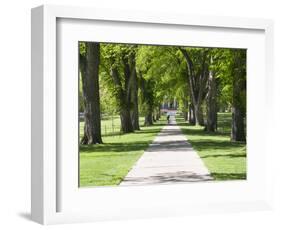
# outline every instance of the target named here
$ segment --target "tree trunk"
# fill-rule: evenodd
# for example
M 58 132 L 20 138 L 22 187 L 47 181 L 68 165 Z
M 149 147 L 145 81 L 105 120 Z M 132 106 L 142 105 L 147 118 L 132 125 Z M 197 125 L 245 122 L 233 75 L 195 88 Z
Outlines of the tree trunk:
M 145 116 L 144 126 L 148 126 L 153 125 L 153 118 L 152 113 L 147 113 Z
M 244 141 L 246 140 L 245 136 L 244 127 L 244 119 L 241 111 L 239 107 L 234 107 L 233 105 L 232 112 L 232 122 L 231 139 L 233 141 Z
M 121 126 L 121 132 L 126 133 L 130 133 L 134 131 L 131 120 L 130 110 L 129 107 L 124 107 L 120 109 L 122 110 L 120 112 Z
M 201 104 L 195 104 L 194 106 L 195 122 L 197 125 L 204 126 L 204 121 L 202 108 Z
M 187 51 L 187 50 L 180 48 L 180 50 L 185 58 L 186 59 L 187 69 L 187 77 L 189 80 L 189 85 L 191 97 L 192 102 L 194 106 L 195 121 L 197 125 L 205 126 L 204 121 L 203 113 L 201 105 L 202 105 L 203 96 L 204 92 L 203 92 L 206 86 L 206 82 L 207 78 L 206 77 L 207 67 L 206 60 L 208 51 L 207 50 L 203 50 L 202 54 L 200 55 L 202 59 L 201 68 L 197 71 L 199 72 L 195 73 L 194 66 L 194 64 L 192 60 Z
M 156 117 L 156 114 L 154 112 L 153 115 L 153 122 L 156 122 L 157 121 Z
M 191 125 L 195 125 L 196 124 L 195 117 L 195 113 L 193 104 L 190 104 L 189 107 L 189 117 L 188 115 L 189 119 L 189 124 Z
M 146 126 L 153 125 L 153 113 L 154 101 L 154 97 L 152 87 L 153 82 L 145 79 L 142 76 L 140 72 L 141 87 L 142 95 L 142 105 L 145 109 L 144 108 L 145 120 L 144 125 Z
M 131 115 L 132 125 L 134 130 L 140 130 L 139 123 L 139 118 L 138 99 L 138 88 L 137 75 L 135 65 L 135 57 L 134 54 L 131 58 L 131 101 L 133 105 L 133 110 L 132 108 Z
M 119 104 L 120 112 L 120 116 L 121 126 L 120 131 L 124 133 L 129 133 L 134 131 L 132 124 L 130 112 L 130 103 L 128 100 L 127 90 L 123 90 L 120 77 L 118 71 L 116 67 L 113 67 L 111 70 L 111 75 L 114 81 L 116 93 L 116 96 L 118 100 Z
M 183 112 L 184 120 L 187 121 L 188 121 L 188 102 L 184 97 L 183 101 L 184 107 Z
M 148 103 L 147 106 L 147 110 L 145 116 L 144 126 L 148 126 L 153 125 L 154 118 L 153 115 L 153 107 L 150 103 L 149 105 L 149 99 L 146 103 Z
M 86 55 L 84 56 L 80 55 L 80 60 L 79 65 L 81 73 L 82 79 L 83 90 L 84 106 L 85 104 L 84 117 L 85 122 L 84 129 L 84 135 L 81 141 L 81 144 L 95 144 L 102 143 L 101 132 L 100 102 L 99 89 L 99 71 L 100 51 L 100 47 L 98 43 L 86 43 Z
M 187 121 L 188 121 L 188 112 L 186 111 L 183 112 L 184 120 Z
M 206 124 L 205 129 L 207 132 L 215 132 L 217 128 L 217 103 L 216 96 L 217 98 L 216 85 L 216 80 L 213 74 L 213 71 L 211 70 L 209 71 L 208 84 L 208 90 L 206 98 L 207 108 L 207 120 Z
M 158 121 L 160 119 L 161 113 L 161 105 L 159 105 L 156 109 L 155 114 L 156 112 L 156 120 Z
M 232 119 L 231 140 L 234 141 L 246 141 L 244 122 L 245 112 L 244 113 L 243 102 L 243 91 L 245 91 L 245 81 L 243 77 L 245 73 L 241 71 L 242 63 L 243 60 L 241 55 L 241 51 L 239 50 L 235 50 L 234 52 L 234 56 L 233 77 L 233 92 L 232 113 Z
M 161 104 L 159 104 L 158 109 L 158 120 L 160 120 L 161 116 Z

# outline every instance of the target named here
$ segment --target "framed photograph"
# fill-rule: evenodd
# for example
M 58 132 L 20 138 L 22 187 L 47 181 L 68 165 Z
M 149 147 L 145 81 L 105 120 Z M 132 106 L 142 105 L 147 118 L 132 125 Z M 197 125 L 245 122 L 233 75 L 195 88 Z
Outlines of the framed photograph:
M 273 24 L 271 20 L 259 19 L 162 14 L 155 12 L 133 12 L 47 5 L 32 9 L 32 201 L 31 208 L 33 220 L 43 224 L 49 224 L 133 218 L 160 217 L 215 212 L 232 212 L 270 209 L 272 196 L 271 150 L 270 146 L 271 126 L 261 125 L 261 121 L 270 120 L 274 105 L 272 89 L 273 80 Z

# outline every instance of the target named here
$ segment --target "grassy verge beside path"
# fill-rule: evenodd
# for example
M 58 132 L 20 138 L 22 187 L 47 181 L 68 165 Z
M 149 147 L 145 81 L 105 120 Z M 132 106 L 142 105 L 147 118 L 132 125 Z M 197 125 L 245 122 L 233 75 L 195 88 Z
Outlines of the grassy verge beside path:
M 101 123 L 101 133 L 103 137 L 106 136 L 119 135 L 121 134 L 120 131 L 121 126 L 120 117 L 119 115 L 114 115 L 112 116 L 107 116 L 102 118 Z M 82 138 L 84 131 L 84 121 L 80 121 L 80 139 Z M 140 124 L 143 124 L 144 122 L 144 117 L 140 117 L 139 120 Z
M 224 113 L 226 114 L 218 114 L 218 124 L 220 125 L 219 130 L 223 130 L 216 133 L 209 133 L 205 132 L 203 127 L 195 126 L 191 126 L 186 123 L 182 117 L 177 117 L 177 123 L 181 128 L 183 132 L 187 137 L 188 140 L 199 155 L 209 170 L 211 174 L 215 180 L 229 180 L 246 179 L 246 143 L 232 142 L 230 140 L 230 130 L 231 114 Z
M 107 185 L 109 186 L 118 185 L 127 174 L 134 164 L 148 147 L 148 146 L 166 123 L 164 116 L 163 118 L 152 126 L 146 127 L 141 127 L 141 130 L 133 133 L 119 135 L 121 134 L 103 136 L 103 140 L 104 144 L 83 146 L 85 145 L 80 145 L 80 186 L 102 186 Z M 82 135 L 82 129 L 80 133 Z

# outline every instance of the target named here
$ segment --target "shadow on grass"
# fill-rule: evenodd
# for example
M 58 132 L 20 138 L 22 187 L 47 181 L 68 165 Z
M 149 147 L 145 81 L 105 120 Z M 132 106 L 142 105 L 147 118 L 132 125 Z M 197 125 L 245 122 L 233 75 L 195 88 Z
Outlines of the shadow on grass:
M 230 140 L 230 128 L 221 127 L 219 128 L 223 130 L 218 130 L 215 132 L 210 132 L 204 131 L 204 127 L 202 126 L 200 127 L 192 125 L 183 120 L 185 119 L 178 118 L 177 121 L 177 125 L 180 126 L 181 129 L 183 133 L 187 135 L 200 136 L 208 136 L 212 137 L 221 136 L 228 137 Z M 246 142 L 235 142 L 235 144 L 246 144 Z M 229 122 L 225 121 L 225 126 L 227 126 L 226 124 Z M 221 131 L 224 130 L 226 131 Z M 227 141 L 230 142 L 232 141 Z
M 152 124 L 154 125 L 146 126 L 142 125 L 144 124 L 140 125 L 140 128 L 144 128 L 156 126 L 166 126 L 167 124 L 167 123 L 163 121 L 159 121 L 154 123 Z
M 192 135 L 209 136 L 228 136 L 231 134 L 228 132 L 217 131 L 215 132 L 210 132 L 204 131 L 204 127 L 197 127 L 184 122 L 178 122 L 177 124 L 179 125 L 182 130 L 183 133 L 188 135 Z
M 134 132 L 135 134 L 146 133 L 144 134 L 148 133 L 151 133 L 156 134 L 160 132 L 161 128 L 150 128 L 148 129 L 142 129 Z
M 167 125 L 164 123 L 154 123 L 154 124 L 150 126 L 146 126 L 142 125 L 140 126 L 140 130 L 135 130 L 134 132 L 130 133 L 129 134 L 130 134 L 134 133 L 132 134 L 145 133 L 158 133 L 161 129 L 161 127 Z M 124 133 L 121 131 L 113 131 L 115 132 L 111 132 L 105 133 L 107 134 L 102 133 L 102 137 L 106 137 L 119 136 L 123 136 L 128 134 L 128 133 Z M 160 128 L 152 128 L 153 126 L 158 127 Z
M 156 129 L 145 129 L 137 130 L 131 133 L 122 133 L 121 131 L 111 132 L 110 132 L 106 134 L 102 134 L 102 137 L 109 137 L 118 136 L 122 136 L 130 134 L 134 134 L 147 133 L 158 133 L 160 130 L 160 128 Z
M 238 158 L 240 157 L 245 158 L 246 156 L 247 155 L 243 153 L 241 154 L 215 154 L 211 155 L 201 156 L 201 158 L 216 158 L 220 157 L 231 158 Z
M 134 151 L 143 150 L 149 146 L 150 141 L 135 141 L 137 142 L 127 143 L 108 143 L 96 145 L 80 145 L 80 152 L 87 153 L 102 152 L 129 152 Z
M 212 177 L 213 177 L 217 180 L 244 180 L 248 179 L 246 177 L 246 173 L 211 173 Z
M 221 150 L 233 148 L 237 148 L 244 147 L 245 145 L 245 143 L 238 142 L 224 141 L 214 140 L 210 139 L 210 140 L 203 139 L 201 140 L 193 140 L 189 142 L 199 150 Z
M 145 127 L 141 127 L 141 129 L 131 133 L 120 133 L 122 132 L 109 133 L 105 135 L 101 135 L 104 137 L 111 137 L 116 136 L 118 139 L 118 135 L 120 137 L 124 137 L 124 140 L 120 139 L 120 142 L 104 142 L 103 144 L 93 145 L 80 145 L 80 152 L 83 153 L 90 153 L 94 154 L 96 152 L 114 152 L 119 153 L 124 152 L 129 153 L 133 151 L 136 151 L 143 150 L 147 149 L 152 140 L 146 141 L 140 141 L 138 135 L 147 134 L 146 137 L 150 136 L 156 136 L 161 130 L 162 126 L 163 126 L 167 125 L 163 123 L 155 123 L 151 126 Z M 130 136 L 130 140 L 125 140 L 126 136 L 126 135 Z
M 245 170 L 246 166 L 245 160 L 247 156 L 246 151 L 246 142 L 232 142 L 230 139 L 230 127 L 231 119 L 227 119 L 220 121 L 221 129 L 225 132 L 219 131 L 212 133 L 204 131 L 204 127 L 193 126 L 187 123 L 182 119 L 178 119 L 178 124 L 181 128 L 182 132 L 189 138 L 189 141 L 193 148 L 198 151 L 201 158 L 207 165 L 212 165 L 211 175 L 216 180 L 246 180 L 246 174 Z M 219 166 L 231 166 L 224 169 Z
M 188 136 L 200 136 L 204 138 L 193 139 L 189 140 L 189 141 L 194 148 L 199 151 L 205 151 L 222 150 L 226 150 L 237 149 L 245 147 L 246 142 L 234 142 L 230 141 L 229 135 L 227 135 L 218 132 L 212 133 L 207 132 L 202 129 L 198 128 L 189 128 L 192 126 L 186 123 L 180 123 L 181 128 L 183 133 Z M 203 158 L 222 157 L 235 158 L 242 157 L 246 157 L 246 154 L 241 153 L 233 154 L 227 154 L 221 153 L 223 154 L 212 154 L 204 156 L 200 156 Z M 227 137 L 227 141 L 226 139 L 219 139 L 215 137 Z
M 100 175 L 107 177 L 112 178 L 116 180 L 123 181 L 121 180 L 125 177 L 123 176 L 119 176 L 115 174 L 110 173 L 112 174 L 106 173 L 101 173 Z

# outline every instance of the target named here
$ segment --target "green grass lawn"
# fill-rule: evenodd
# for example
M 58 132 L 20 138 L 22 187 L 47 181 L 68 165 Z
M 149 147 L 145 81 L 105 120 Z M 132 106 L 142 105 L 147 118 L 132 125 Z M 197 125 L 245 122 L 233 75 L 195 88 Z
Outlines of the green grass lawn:
M 157 134 L 166 123 L 166 119 L 163 115 L 162 120 L 149 127 L 141 127 L 141 131 L 129 134 L 120 134 L 120 120 L 119 116 L 113 116 L 115 117 L 102 120 L 102 132 L 104 144 L 84 146 L 80 145 L 80 186 L 101 186 L 106 185 L 111 186 L 118 185 L 127 174 L 134 164 L 147 148 Z M 193 147 L 198 153 L 213 176 L 217 180 L 246 179 L 246 143 L 235 143 L 230 141 L 231 115 L 228 113 L 218 113 L 218 132 L 214 134 L 204 132 L 203 127 L 193 126 L 189 126 L 181 117 L 177 117 L 177 122 Z M 80 136 L 82 138 L 84 122 L 80 122 Z M 143 124 L 143 117 L 140 117 L 140 123 Z
M 120 135 L 120 125 L 121 127 L 120 116 L 118 115 L 114 115 L 112 116 L 104 116 L 101 121 L 101 130 L 102 136 L 115 135 Z M 84 121 L 80 121 L 80 139 L 82 138 L 84 130 Z M 140 117 L 140 124 L 143 124 L 144 120 L 144 117 Z
M 218 133 L 208 133 L 204 131 L 204 127 L 195 126 L 191 126 L 186 123 L 182 117 L 177 117 L 177 122 L 193 147 L 197 152 L 211 173 L 215 180 L 227 180 L 242 179 L 246 179 L 246 143 L 232 142 L 230 140 L 231 118 L 231 113 L 218 113 Z
M 104 144 L 94 145 L 80 145 L 80 186 L 91 186 L 118 185 L 127 174 L 134 164 L 147 148 L 157 134 L 166 123 L 166 121 L 164 117 L 152 126 L 148 127 L 141 127 L 141 130 L 128 134 L 123 134 L 119 133 L 120 125 L 119 117 L 115 117 L 114 124 L 119 124 L 119 129 L 113 132 L 107 132 L 106 134 L 102 130 Z M 102 128 L 106 125 L 110 126 L 111 119 L 102 121 Z M 80 138 L 83 133 L 83 122 L 80 122 Z M 141 118 L 139 123 L 143 124 L 143 118 Z

